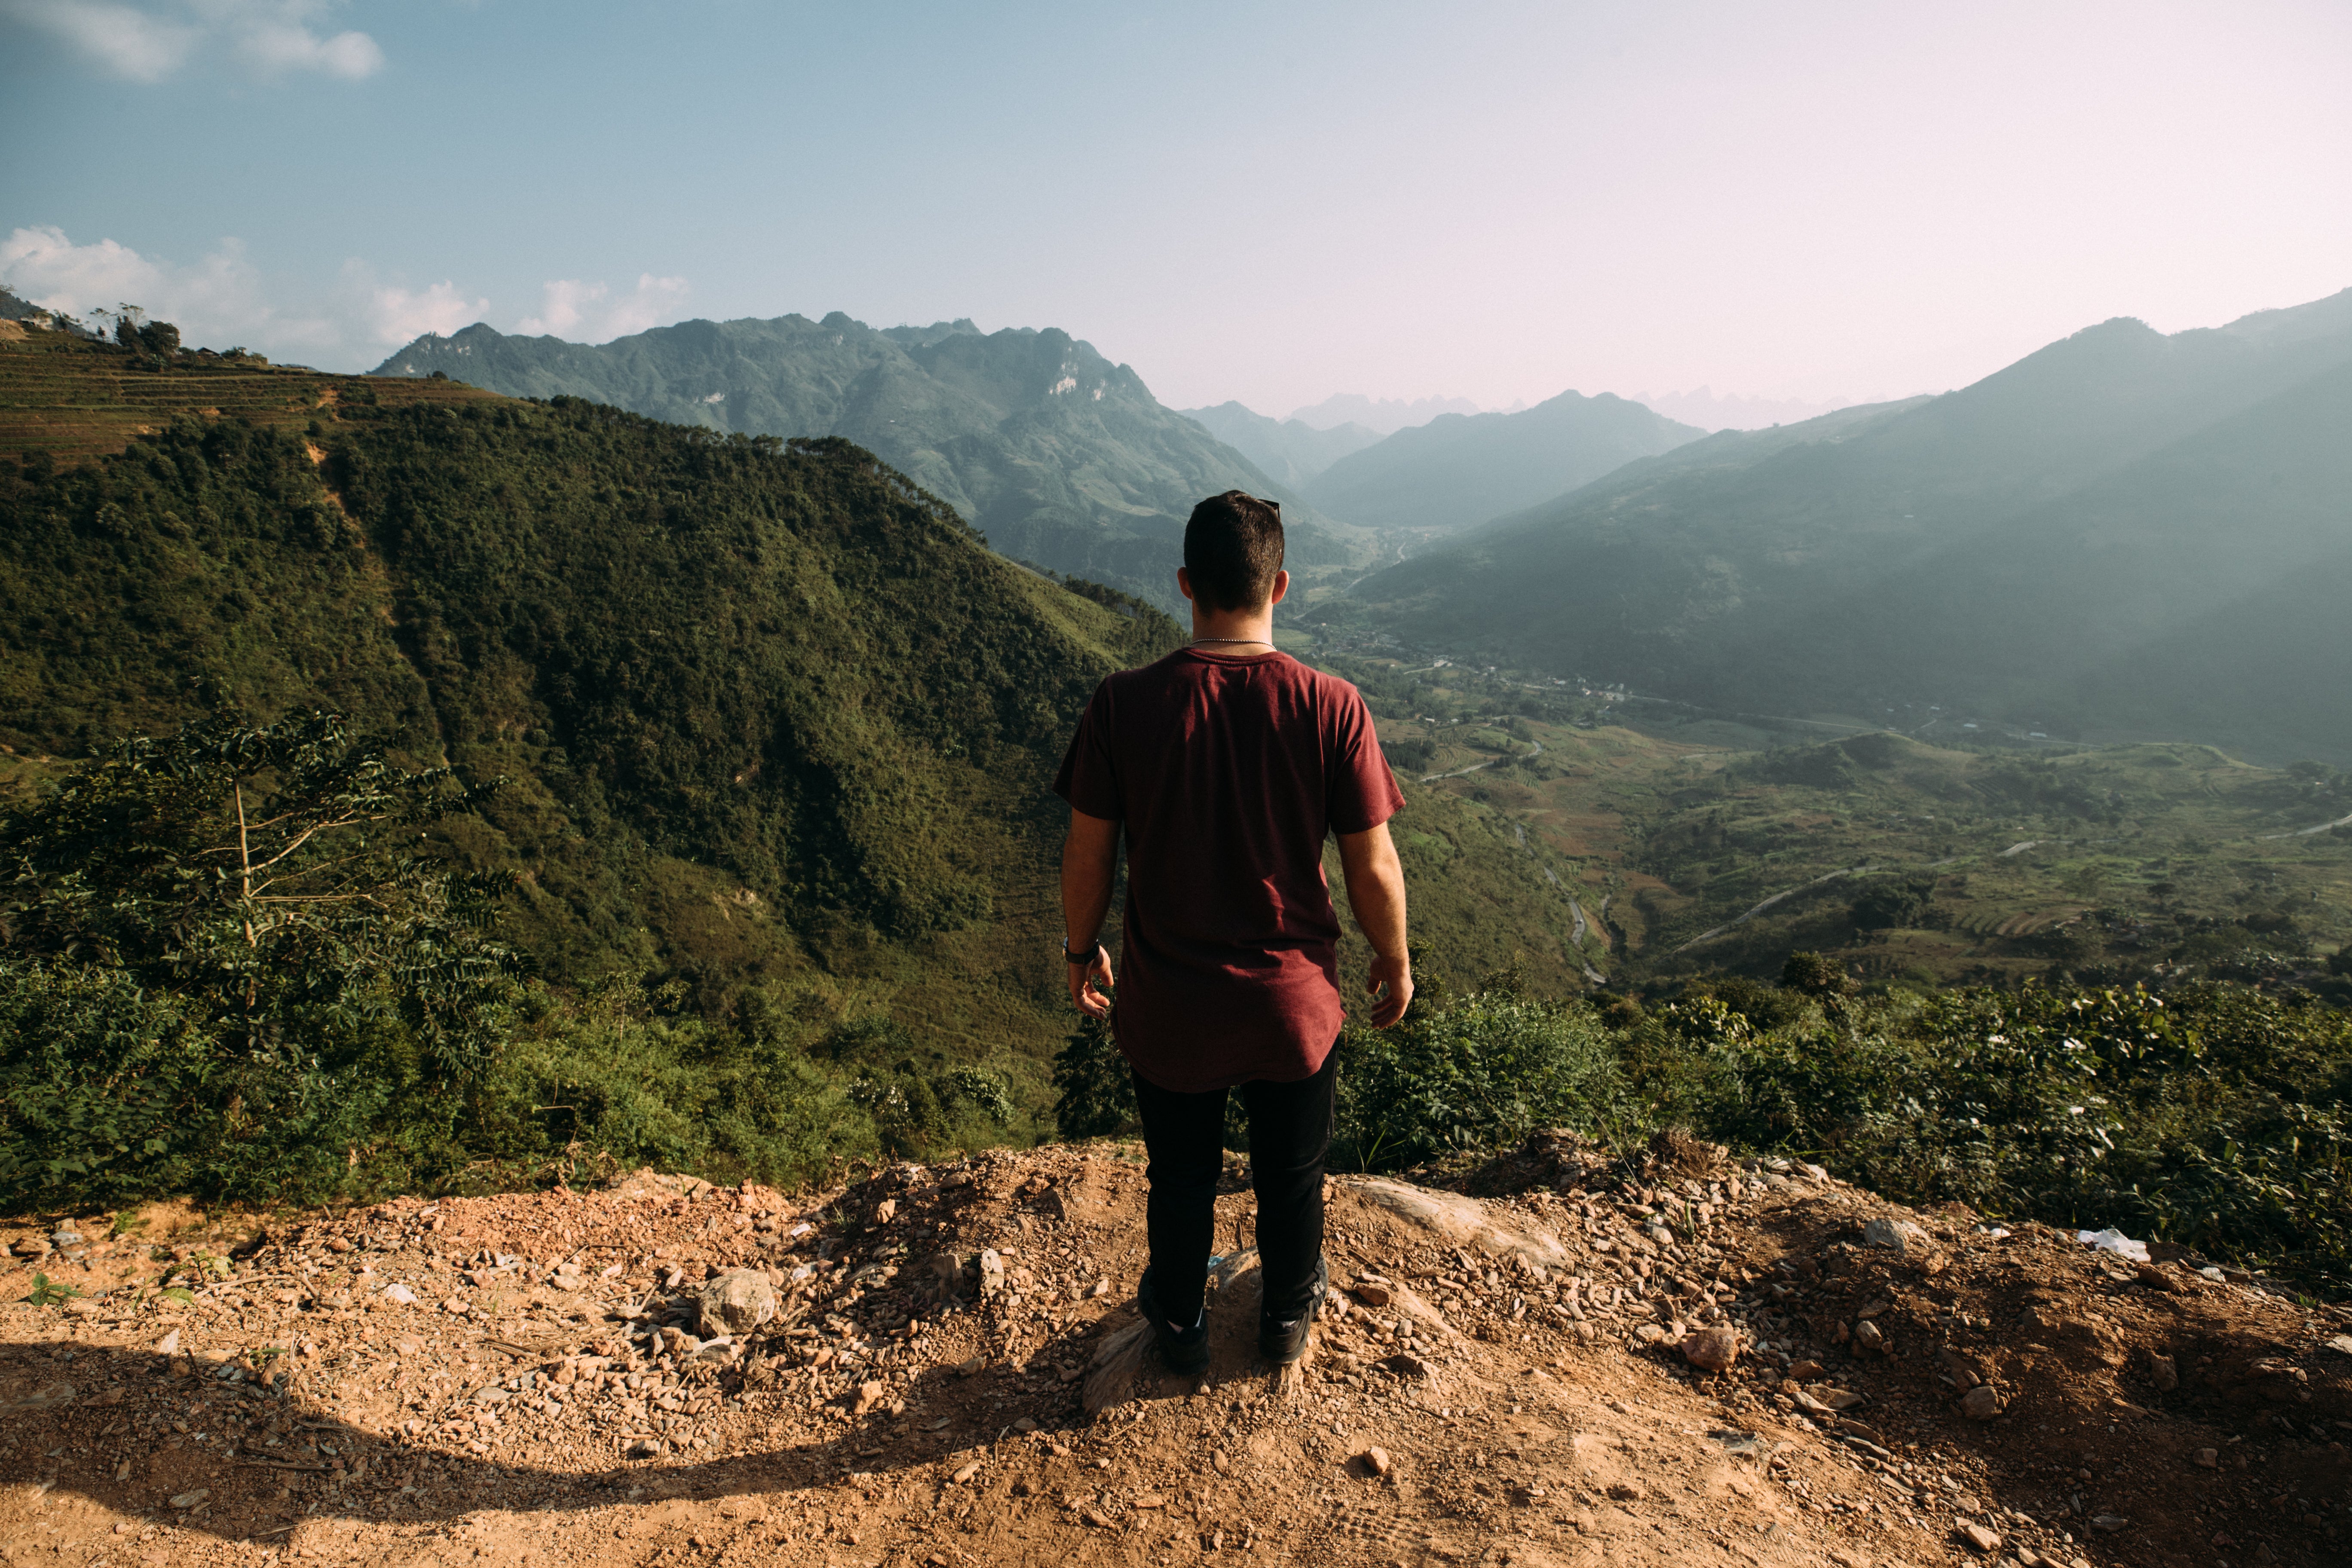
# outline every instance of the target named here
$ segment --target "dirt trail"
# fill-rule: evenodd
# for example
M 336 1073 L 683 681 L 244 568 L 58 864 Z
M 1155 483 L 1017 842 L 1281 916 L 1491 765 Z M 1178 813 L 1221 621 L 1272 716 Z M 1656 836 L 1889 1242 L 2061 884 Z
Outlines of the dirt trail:
M 1059 1148 L 891 1171 L 816 1202 L 641 1173 L 605 1192 L 534 1194 L 312 1215 L 241 1237 L 207 1225 L 67 1246 L 38 1267 L 89 1294 L 59 1308 L 27 1305 L 29 1264 L 0 1279 L 0 1558 L 116 1565 L 275 1561 L 882 1564 L 1258 1563 L 1789 1565 L 2341 1563 L 2352 1558 L 2345 1486 L 2352 1348 L 2344 1314 L 2176 1260 L 2138 1268 L 2033 1226 L 1995 1237 L 1965 1214 L 1909 1214 L 1802 1167 L 1734 1167 L 1700 1144 L 1662 1143 L 1631 1167 L 1549 1135 L 1444 1191 L 1362 1177 L 1332 1184 L 1334 1295 L 1307 1363 L 1277 1376 L 1252 1354 L 1255 1283 L 1242 1173 L 1219 1203 L 1226 1282 L 1213 1299 L 1214 1363 L 1201 1381 L 1165 1378 L 1141 1349 L 1128 1303 L 1142 1258 L 1142 1171 L 1121 1148 Z M 745 1311 L 767 1290 L 777 1310 L 745 1333 L 705 1329 L 696 1309 L 705 1279 L 734 1271 Z M 1739 1354 L 1719 1373 L 1689 1362 L 1728 1342 Z M 187 1302 L 155 1289 L 165 1268 L 190 1279 Z M 34 1249 L 54 1220 L 10 1238 Z

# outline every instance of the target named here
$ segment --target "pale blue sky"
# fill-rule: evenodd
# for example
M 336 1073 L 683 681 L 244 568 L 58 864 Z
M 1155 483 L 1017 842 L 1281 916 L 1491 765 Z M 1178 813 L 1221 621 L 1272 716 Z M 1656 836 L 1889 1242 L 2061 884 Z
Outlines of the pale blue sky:
M 1337 391 L 1531 402 L 1567 388 L 1847 398 L 1958 385 L 2063 332 L 2122 313 L 2177 331 L 2352 285 L 2352 8 L 2326 0 L 2211 4 L 1721 4 L 1013 5 L 525 3 L 509 0 L 0 0 L 0 279 L 83 309 L 126 298 L 169 311 L 197 337 L 341 369 L 373 365 L 412 331 L 470 322 L 593 339 L 661 321 L 843 310 L 879 325 L 971 315 L 985 328 L 1060 325 L 1135 368 L 1171 405 L 1239 399 L 1277 414 Z

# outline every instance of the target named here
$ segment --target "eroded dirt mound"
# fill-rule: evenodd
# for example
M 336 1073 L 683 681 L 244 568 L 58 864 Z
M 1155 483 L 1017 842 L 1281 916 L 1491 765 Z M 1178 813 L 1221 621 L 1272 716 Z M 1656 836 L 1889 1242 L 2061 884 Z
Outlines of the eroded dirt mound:
M 1445 1190 L 1375 1178 L 1336 1178 L 1330 1205 L 1334 1296 L 1307 1363 L 1277 1375 L 1255 1359 L 1255 1265 L 1244 1173 L 1225 1183 L 1210 1373 L 1179 1382 L 1158 1370 L 1129 1304 L 1142 1261 L 1142 1173 L 1130 1151 L 1097 1145 L 896 1168 L 815 1200 L 641 1173 L 608 1191 L 390 1205 L 238 1234 L 167 1211 L 130 1237 L 19 1226 L 0 1342 L 0 1537 L 14 1561 L 258 1563 L 278 1556 L 378 1562 L 1167 1563 L 1239 1552 L 1264 1561 L 1821 1564 L 2341 1563 L 2352 1559 L 2344 1442 L 2352 1433 L 2347 1315 L 2178 1258 L 2140 1267 L 2050 1231 L 1898 1209 L 1804 1167 L 1736 1166 L 1705 1145 L 1672 1142 L 1631 1169 L 1549 1134 Z M 34 1270 L 80 1296 L 34 1306 Z

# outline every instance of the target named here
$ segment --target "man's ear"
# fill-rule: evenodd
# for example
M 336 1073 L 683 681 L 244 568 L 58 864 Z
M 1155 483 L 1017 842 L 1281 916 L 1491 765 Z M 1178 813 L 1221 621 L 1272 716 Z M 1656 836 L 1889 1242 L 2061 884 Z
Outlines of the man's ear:
M 1290 577 L 1286 571 L 1278 571 L 1273 582 L 1268 600 L 1269 606 L 1283 601 L 1290 584 Z
M 1195 597 L 1188 569 L 1180 567 L 1177 574 L 1177 580 L 1181 594 L 1190 602 Z

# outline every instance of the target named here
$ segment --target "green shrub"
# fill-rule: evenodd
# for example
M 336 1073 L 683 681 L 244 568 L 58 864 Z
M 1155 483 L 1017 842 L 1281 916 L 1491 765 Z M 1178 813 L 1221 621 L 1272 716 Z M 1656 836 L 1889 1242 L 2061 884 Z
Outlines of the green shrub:
M 1333 1164 L 1341 1169 L 1394 1170 L 1454 1152 L 1507 1147 L 1538 1127 L 1562 1124 L 1594 1136 L 1619 1140 L 1644 1125 L 1604 1029 L 1590 1010 L 1525 998 L 1507 989 L 1487 989 L 1454 1001 L 1415 1006 L 1393 1030 L 1350 1027 L 1341 1037 Z

